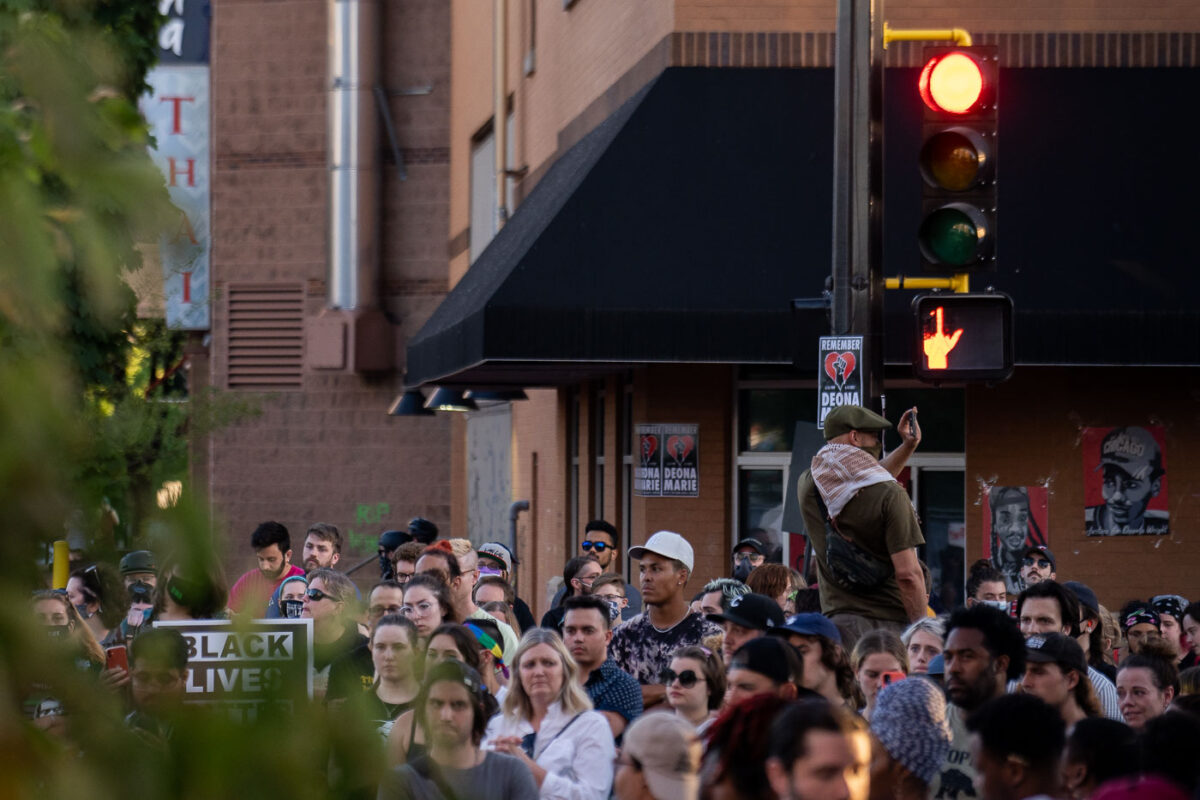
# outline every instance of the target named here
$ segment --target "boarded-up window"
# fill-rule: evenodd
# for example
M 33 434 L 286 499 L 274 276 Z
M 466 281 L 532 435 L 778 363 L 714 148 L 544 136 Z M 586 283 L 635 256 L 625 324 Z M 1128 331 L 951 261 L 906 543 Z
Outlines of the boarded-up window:
M 303 336 L 304 286 L 298 283 L 232 283 L 227 286 L 228 350 L 227 386 L 232 389 L 281 390 L 301 388 L 303 367 Z

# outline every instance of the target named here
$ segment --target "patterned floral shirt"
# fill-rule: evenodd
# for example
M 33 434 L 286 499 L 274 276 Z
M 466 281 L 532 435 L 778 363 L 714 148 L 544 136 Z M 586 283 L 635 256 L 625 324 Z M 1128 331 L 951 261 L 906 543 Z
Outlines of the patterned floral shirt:
M 609 656 L 623 670 L 632 675 L 643 685 L 661 684 L 661 673 L 670 666 L 671 654 L 680 647 L 702 645 L 702 639 L 721 633 L 720 627 L 697 613 L 688 613 L 680 622 L 665 630 L 659 630 L 651 622 L 646 612 L 636 616 L 616 629 L 609 647 Z

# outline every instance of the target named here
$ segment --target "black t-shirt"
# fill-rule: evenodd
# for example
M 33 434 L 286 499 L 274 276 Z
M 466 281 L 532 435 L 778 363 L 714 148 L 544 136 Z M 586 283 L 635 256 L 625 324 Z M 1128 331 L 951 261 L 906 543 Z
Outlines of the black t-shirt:
M 330 667 L 328 687 L 326 695 L 327 701 L 357 696 L 373 688 L 374 676 L 374 667 L 368 640 L 360 635 L 354 628 L 348 629 L 362 642 L 349 651 L 335 657 Z M 314 651 L 314 664 L 318 669 L 316 655 Z M 343 637 L 333 644 L 337 644 L 347 638 Z
M 521 630 L 524 631 L 537 627 L 535 619 L 528 605 L 521 598 L 517 597 L 513 605 L 514 612 L 517 622 L 520 626 Z
M 561 606 L 551 609 L 543 616 L 540 627 L 547 629 L 553 630 L 561 635 L 562 631 L 563 620 L 565 616 L 565 609 Z

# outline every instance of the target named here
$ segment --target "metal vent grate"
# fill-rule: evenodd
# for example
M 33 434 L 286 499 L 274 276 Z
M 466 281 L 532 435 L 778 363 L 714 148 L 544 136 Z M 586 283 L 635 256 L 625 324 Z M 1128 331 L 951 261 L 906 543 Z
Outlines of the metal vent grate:
M 228 331 L 228 359 L 227 386 L 232 389 L 297 389 L 301 387 L 303 367 L 304 284 L 231 283 L 227 285 Z

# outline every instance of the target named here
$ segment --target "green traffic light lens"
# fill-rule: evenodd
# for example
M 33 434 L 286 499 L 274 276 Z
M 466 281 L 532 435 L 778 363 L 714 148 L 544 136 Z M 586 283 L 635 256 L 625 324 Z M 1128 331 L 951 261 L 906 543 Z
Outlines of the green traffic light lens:
M 976 259 L 980 244 L 987 232 L 963 210 L 955 207 L 944 207 L 935 211 L 926 218 L 921 227 L 920 238 L 921 245 L 931 260 L 950 266 L 957 267 L 965 266 Z
M 987 156 L 966 136 L 956 130 L 948 130 L 931 137 L 922 148 L 921 159 L 922 170 L 926 178 L 936 186 L 951 191 L 964 191 L 974 186 L 979 180 L 981 171 Z

